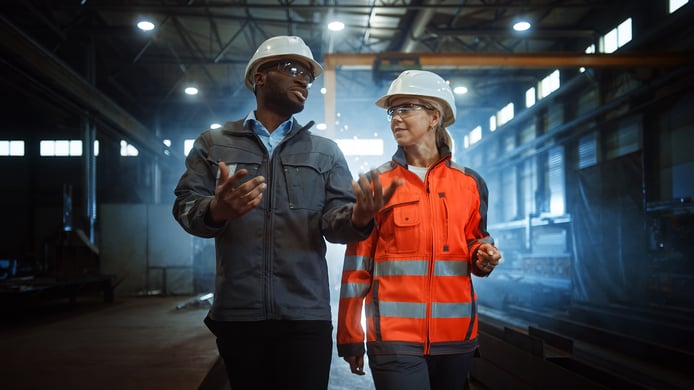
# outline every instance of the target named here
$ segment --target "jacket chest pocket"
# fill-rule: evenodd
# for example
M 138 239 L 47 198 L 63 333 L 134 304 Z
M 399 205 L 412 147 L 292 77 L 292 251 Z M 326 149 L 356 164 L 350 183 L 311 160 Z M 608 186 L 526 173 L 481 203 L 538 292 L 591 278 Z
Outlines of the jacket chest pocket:
M 229 170 L 229 177 L 241 169 L 247 170 L 248 174 L 242 178 L 235 186 L 235 188 L 259 175 L 265 176 L 266 173 L 262 166 L 264 160 L 262 154 L 252 153 L 246 150 L 241 149 L 237 147 L 223 146 L 218 145 L 210 150 L 209 163 L 213 166 L 215 166 L 216 174 L 219 174 L 216 161 L 223 161 Z M 216 178 L 218 183 L 219 177 Z
M 229 177 L 235 174 L 238 170 L 244 169 L 248 172 L 247 175 L 242 178 L 236 183 L 234 187 L 237 187 L 249 181 L 255 177 L 261 174 L 260 163 L 241 162 L 225 162 L 229 171 Z
M 386 248 L 388 253 L 413 253 L 418 251 L 420 247 L 422 219 L 419 200 L 394 205 L 390 210 L 390 223 L 387 223 L 381 233 L 387 244 Z M 391 239 L 387 239 L 390 234 Z
M 287 194 L 290 209 L 299 209 L 320 210 L 323 208 L 325 200 L 325 183 L 324 173 L 328 170 L 319 161 L 304 158 L 300 161 L 292 156 L 282 158 L 282 167 L 287 186 Z

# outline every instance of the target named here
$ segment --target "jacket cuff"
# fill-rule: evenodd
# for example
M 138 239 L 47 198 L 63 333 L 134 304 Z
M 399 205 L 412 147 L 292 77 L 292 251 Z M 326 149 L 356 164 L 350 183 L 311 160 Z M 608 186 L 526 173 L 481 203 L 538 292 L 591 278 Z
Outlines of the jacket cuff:
M 355 356 L 361 356 L 365 354 L 365 348 L 364 343 L 356 343 L 352 344 L 337 344 L 338 357 Z
M 209 200 L 204 208 L 205 212 L 203 219 L 205 225 L 209 227 L 217 229 L 221 228 L 225 225 L 226 221 L 218 222 L 216 222 L 212 221 L 211 216 L 210 208 L 211 204 L 211 200 Z
M 371 233 L 374 227 L 375 222 L 373 218 L 369 222 L 366 226 L 362 227 L 357 226 L 350 220 L 351 225 L 354 230 L 363 236 L 364 239 L 368 237 Z

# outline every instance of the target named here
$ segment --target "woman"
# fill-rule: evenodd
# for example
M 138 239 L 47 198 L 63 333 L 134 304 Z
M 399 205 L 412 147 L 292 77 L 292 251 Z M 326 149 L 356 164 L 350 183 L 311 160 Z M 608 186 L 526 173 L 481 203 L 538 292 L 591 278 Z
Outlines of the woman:
M 471 275 L 487 276 L 500 261 L 501 255 L 486 230 L 487 188 L 482 178 L 474 171 L 458 165 L 451 160 L 451 137 L 445 128 L 455 122 L 455 103 L 451 89 L 439 75 L 428 71 L 410 70 L 402 73 L 391 84 L 387 94 L 376 101 L 376 105 L 386 109 L 393 135 L 399 146 L 391 161 L 377 169 L 383 187 L 397 181 L 399 188 L 375 217 L 375 227 L 368 239 L 347 245 L 341 288 L 337 337 L 338 353 L 348 362 L 353 373 L 363 375 L 365 336 L 372 375 L 377 389 L 447 389 L 462 389 L 466 386 L 469 369 L 478 346 L 477 306 Z M 366 336 L 361 325 L 362 306 L 366 304 Z

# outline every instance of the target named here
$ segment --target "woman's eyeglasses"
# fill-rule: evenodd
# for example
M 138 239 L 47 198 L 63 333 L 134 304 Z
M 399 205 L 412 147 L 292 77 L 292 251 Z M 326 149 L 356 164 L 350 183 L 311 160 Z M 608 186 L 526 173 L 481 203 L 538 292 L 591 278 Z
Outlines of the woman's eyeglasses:
M 294 78 L 300 78 L 308 84 L 309 88 L 315 79 L 315 78 L 311 70 L 301 63 L 290 59 L 285 59 L 269 63 L 262 66 L 257 71 L 262 71 L 274 68 L 278 71 Z
M 401 105 L 387 108 L 387 115 L 388 121 L 392 120 L 393 116 L 397 115 L 403 118 L 409 116 L 412 112 L 417 111 L 424 109 L 429 110 L 433 110 L 433 108 L 425 105 L 414 103 L 410 103 Z

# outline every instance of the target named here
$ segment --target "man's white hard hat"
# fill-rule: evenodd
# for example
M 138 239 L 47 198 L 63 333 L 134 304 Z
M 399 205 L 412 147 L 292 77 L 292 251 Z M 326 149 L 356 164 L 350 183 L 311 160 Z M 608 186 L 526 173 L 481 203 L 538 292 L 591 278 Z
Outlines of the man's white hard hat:
M 276 36 L 268 39 L 261 44 L 248 62 L 245 72 L 245 84 L 248 89 L 252 91 L 254 86 L 253 77 L 259 67 L 268 62 L 285 58 L 295 59 L 301 61 L 310 67 L 314 77 L 318 77 L 323 72 L 323 68 L 318 62 L 314 60 L 311 50 L 299 36 Z

